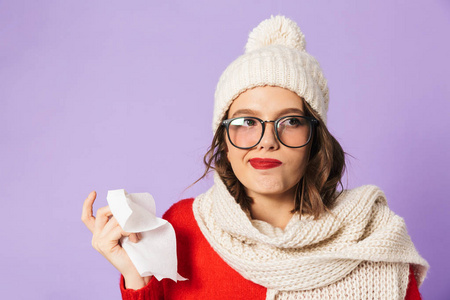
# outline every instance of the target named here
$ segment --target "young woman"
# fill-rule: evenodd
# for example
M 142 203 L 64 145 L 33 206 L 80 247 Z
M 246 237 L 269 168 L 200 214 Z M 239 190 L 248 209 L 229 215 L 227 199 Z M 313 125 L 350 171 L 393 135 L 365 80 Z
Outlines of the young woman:
M 206 172 L 214 168 L 214 185 L 205 193 L 193 199 L 180 200 L 163 215 L 173 226 L 177 235 L 178 273 L 190 280 L 177 282 L 166 279 L 159 281 L 153 277 L 141 277 L 118 241 L 125 235 L 135 242 L 139 242 L 139 235 L 122 231 L 108 207 L 99 208 L 95 219 L 92 212 L 95 191 L 84 202 L 82 220 L 93 233 L 92 245 L 122 273 L 120 287 L 124 299 L 421 299 L 418 289 L 426 275 L 428 264 L 417 252 L 407 233 L 404 221 L 388 208 L 383 192 L 377 187 L 369 185 L 350 190 L 337 191 L 345 166 L 344 151 L 327 129 L 328 87 L 318 62 L 306 52 L 304 36 L 293 21 L 279 15 L 264 21 L 250 33 L 245 53 L 234 61 L 223 73 L 216 89 L 213 122 L 214 138 L 209 152 L 205 156 Z

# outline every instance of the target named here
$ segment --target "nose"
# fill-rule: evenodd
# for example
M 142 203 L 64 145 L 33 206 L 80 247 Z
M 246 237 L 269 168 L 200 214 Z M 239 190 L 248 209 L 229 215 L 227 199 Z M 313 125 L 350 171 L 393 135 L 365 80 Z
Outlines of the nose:
M 276 136 L 275 130 L 275 126 L 274 122 L 270 122 L 266 121 L 265 124 L 265 130 L 262 138 L 258 145 L 258 149 L 274 150 L 279 149 L 280 145 L 280 144 Z

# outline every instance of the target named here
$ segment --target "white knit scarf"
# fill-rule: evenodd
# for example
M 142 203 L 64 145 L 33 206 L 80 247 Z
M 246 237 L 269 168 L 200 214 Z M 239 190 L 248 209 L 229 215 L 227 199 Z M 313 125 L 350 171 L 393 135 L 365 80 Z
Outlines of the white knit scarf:
M 429 265 L 417 252 L 407 232 L 404 220 L 392 212 L 388 207 L 384 193 L 377 186 L 368 185 L 343 192 L 331 210 L 333 214 L 328 213 L 314 221 L 312 216 L 302 216 L 301 221 L 297 212 L 283 230 L 262 221 L 252 220 L 248 214 L 244 212 L 231 195 L 216 172 L 213 187 L 195 199 L 193 206 L 194 216 L 202 232 L 208 241 L 221 258 L 245 278 L 268 289 L 266 299 L 315 299 L 319 297 L 323 299 L 367 299 L 370 293 L 385 294 L 388 299 L 404 299 L 409 273 L 409 264 L 413 264 L 415 274 L 419 287 L 425 278 Z M 357 290 L 345 295 L 331 295 L 335 293 L 348 293 L 348 288 Z

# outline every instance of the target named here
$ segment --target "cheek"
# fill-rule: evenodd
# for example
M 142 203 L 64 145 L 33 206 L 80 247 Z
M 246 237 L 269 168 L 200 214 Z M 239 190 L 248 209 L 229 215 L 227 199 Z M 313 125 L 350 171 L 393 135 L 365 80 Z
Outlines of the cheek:
M 226 152 L 227 158 L 234 172 L 239 172 L 244 165 L 244 161 L 246 154 L 249 151 L 236 148 L 227 142 L 227 148 Z
M 300 169 L 302 174 L 303 173 L 307 164 L 308 149 L 301 148 L 302 150 L 299 149 L 299 151 L 295 153 L 292 153 L 292 155 L 286 155 L 286 157 L 291 157 L 290 161 L 288 163 L 293 172 L 294 172 L 295 169 L 297 173 Z
M 235 164 L 240 163 L 238 162 L 242 161 L 244 155 L 237 149 L 233 147 L 233 148 L 228 147 L 227 150 L 227 156 L 228 160 L 232 165 Z

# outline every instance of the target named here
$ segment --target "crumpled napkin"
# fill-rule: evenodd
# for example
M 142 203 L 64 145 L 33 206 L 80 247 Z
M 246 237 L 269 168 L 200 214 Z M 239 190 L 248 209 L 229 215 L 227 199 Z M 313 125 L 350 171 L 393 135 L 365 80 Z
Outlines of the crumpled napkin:
M 148 193 L 136 193 L 128 194 L 124 189 L 108 190 L 107 201 L 112 213 L 124 231 L 136 233 L 141 233 L 141 240 L 137 243 L 130 242 L 128 237 L 121 238 L 121 244 L 139 273 L 142 277 L 147 276 L 154 276 L 159 280 L 165 278 L 169 278 L 175 281 L 180 280 L 188 280 L 177 273 L 177 264 L 176 241 L 175 231 L 169 222 L 155 216 L 156 210 L 154 198 Z

